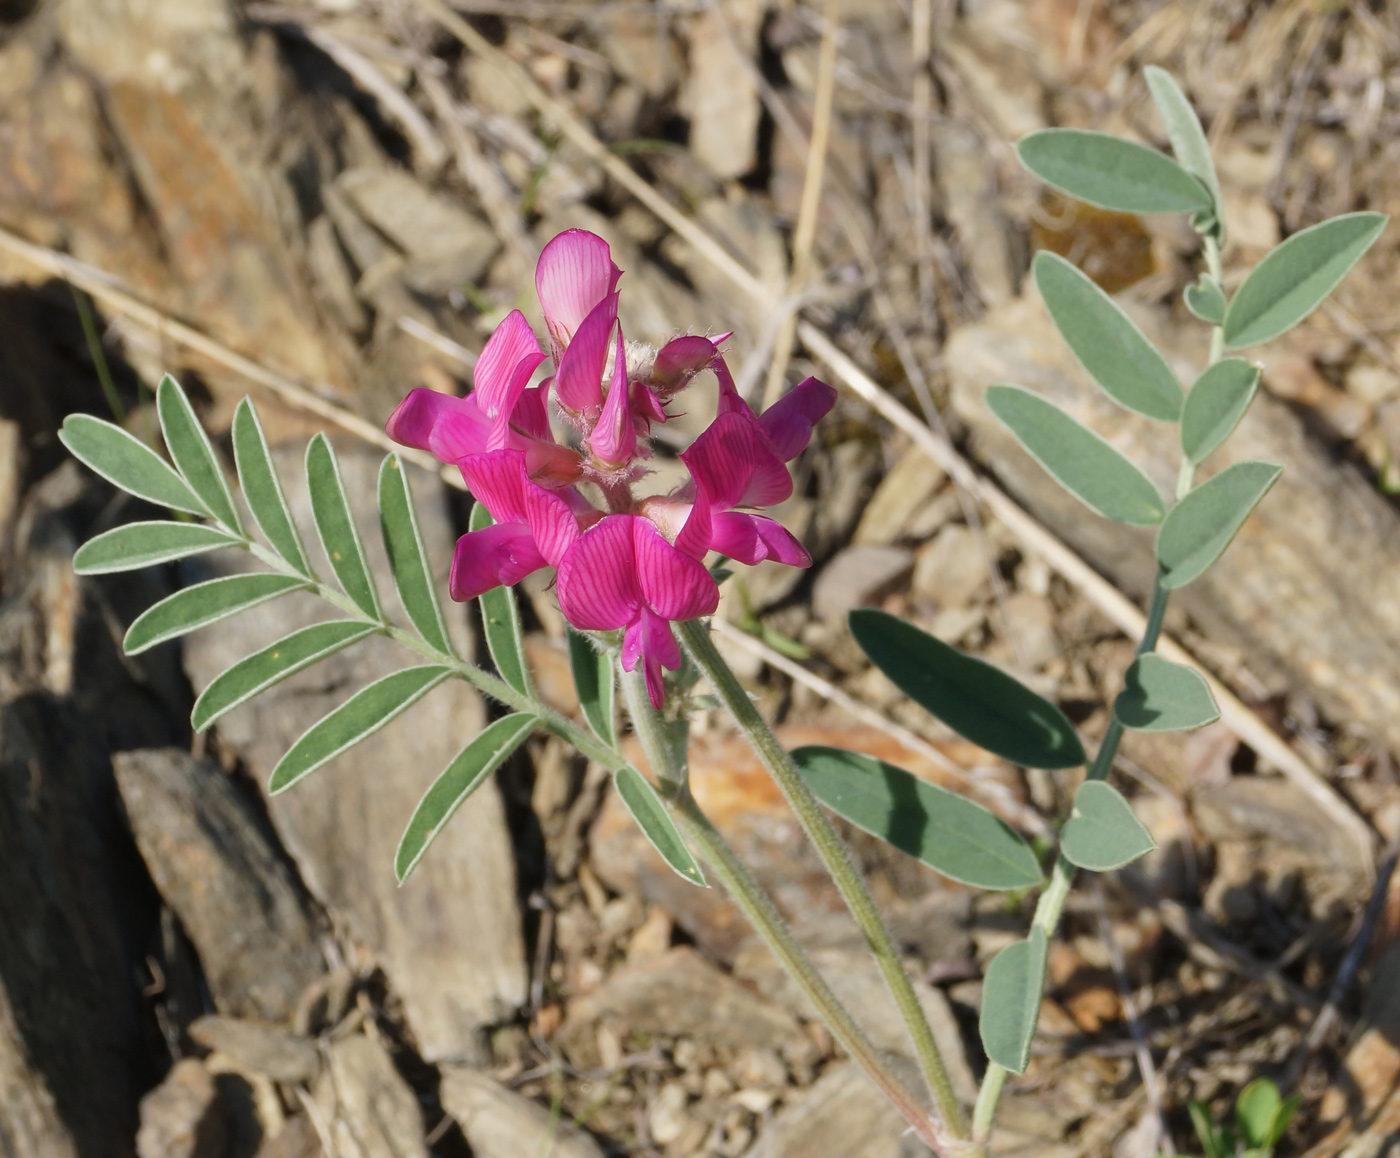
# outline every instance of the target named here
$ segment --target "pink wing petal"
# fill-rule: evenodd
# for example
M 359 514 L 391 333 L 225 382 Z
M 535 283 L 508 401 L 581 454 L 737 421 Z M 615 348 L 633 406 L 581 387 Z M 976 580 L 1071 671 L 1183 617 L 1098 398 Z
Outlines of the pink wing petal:
M 524 451 L 527 475 L 530 479 L 552 489 L 570 487 L 582 477 L 582 457 L 577 450 L 546 441 L 518 436 L 514 443 Z
M 548 388 L 553 379 L 547 379 L 538 386 L 527 388 L 521 392 L 511 413 L 511 423 L 527 436 L 544 441 L 552 441 L 553 436 L 550 428 L 547 407 Z
M 682 553 L 669 543 L 649 520 L 637 518 L 633 525 L 636 579 L 644 602 L 657 614 L 668 620 L 685 620 L 713 613 L 718 606 L 719 592 L 717 584 L 698 560 Z
M 662 669 L 677 670 L 681 665 L 681 654 L 671 629 L 669 621 L 643 607 L 637 619 L 627 627 L 621 657 L 624 670 L 633 671 L 639 659 L 643 662 L 647 689 L 652 705 L 659 709 L 663 706 L 665 694 Z
M 558 565 L 557 591 L 562 612 L 570 623 L 583 630 L 613 630 L 625 627 L 637 616 L 641 598 L 632 546 L 633 523 L 641 520 L 636 515 L 608 515 L 586 532 L 565 552 Z
M 527 356 L 517 364 L 507 383 L 500 409 L 494 418 L 488 441 L 488 449 L 500 449 L 510 444 L 513 434 L 512 417 L 534 371 L 544 359 L 544 354 L 536 353 Z
M 745 565 L 754 565 L 767 559 L 799 567 L 810 567 L 811 557 L 791 533 L 774 520 L 763 516 L 739 512 L 726 512 L 713 515 L 710 547 Z
M 669 395 L 686 386 L 695 375 L 710 365 L 717 355 L 716 343 L 709 339 L 698 335 L 683 335 L 665 344 L 656 354 L 653 370 L 653 379 L 658 388 Z
M 556 399 L 566 411 L 585 416 L 589 422 L 595 420 L 603 402 L 602 382 L 612 328 L 616 321 L 618 297 L 610 294 L 592 310 L 582 322 L 560 360 L 555 378 Z
M 769 506 L 784 500 L 792 493 L 792 481 L 786 467 L 773 452 L 751 414 L 733 411 L 720 414 L 681 456 L 699 487 L 707 494 L 713 507 L 722 510 L 737 506 Z
M 474 391 L 481 407 L 489 415 L 508 414 L 524 383 L 516 385 L 520 364 L 530 358 L 534 359 L 525 375 L 527 383 L 529 375 L 544 357 L 537 340 L 523 314 L 514 309 L 498 326 L 486 343 L 474 369 Z
M 614 291 L 621 272 L 612 261 L 608 245 L 601 237 L 583 230 L 574 229 L 562 232 L 550 241 L 541 252 L 536 271 L 536 287 L 549 331 L 556 363 L 573 339 L 586 316 L 608 295 Z
M 745 412 L 752 414 L 752 410 L 739 393 L 735 382 L 721 353 L 716 355 L 710 364 L 710 368 L 715 374 L 719 383 L 718 413 Z
M 411 390 L 394 411 L 386 424 L 386 431 L 393 440 L 403 445 L 422 450 L 431 450 L 431 439 L 434 428 L 444 416 L 456 413 L 467 407 L 470 401 L 420 387 Z
M 676 549 L 682 553 L 701 561 L 711 546 L 712 532 L 712 504 L 707 493 L 700 489 L 688 515 L 673 540 Z
M 483 503 L 498 524 L 527 522 L 527 515 L 524 500 L 525 469 L 523 452 L 507 449 L 464 457 L 458 464 L 468 489 L 477 500 Z
M 512 585 L 545 564 L 526 525 L 522 523 L 506 523 L 490 526 L 463 536 L 458 540 L 449 577 L 449 593 L 454 600 L 464 602 L 500 585 Z
M 540 553 L 552 565 L 557 567 L 564 553 L 580 536 L 578 521 L 568 504 L 559 494 L 527 481 L 524 485 L 524 504 L 530 529 Z
M 626 359 L 622 329 L 619 324 L 616 331 L 616 343 L 614 365 L 609 391 L 600 416 L 590 436 L 589 449 L 600 462 L 613 466 L 619 466 L 629 462 L 635 455 L 637 447 L 636 431 L 629 406 Z
M 837 398 L 837 391 L 832 387 L 812 376 L 797 385 L 763 413 L 759 421 L 782 462 L 788 462 L 804 449 L 810 440 L 813 428 L 833 407 Z

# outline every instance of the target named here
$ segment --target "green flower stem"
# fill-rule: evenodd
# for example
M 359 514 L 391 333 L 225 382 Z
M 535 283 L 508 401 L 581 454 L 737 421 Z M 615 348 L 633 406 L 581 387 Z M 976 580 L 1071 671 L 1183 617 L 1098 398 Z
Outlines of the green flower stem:
M 861 929 L 904 1018 L 940 1116 L 948 1132 L 957 1140 L 967 1137 L 966 1119 L 931 1031 L 895 945 L 845 847 L 814 795 L 805 783 L 785 748 L 781 745 L 713 643 L 708 625 L 698 619 L 677 624 L 684 646 L 746 736 L 756 754 L 782 790 Z
M 620 673 L 624 694 L 633 725 L 670 808 L 685 837 L 811 1003 L 838 1041 L 911 1125 L 920 1138 L 941 1155 L 956 1155 L 962 1148 L 960 1140 L 946 1138 L 940 1123 L 891 1071 L 880 1054 L 818 972 L 763 887 L 756 882 L 717 829 L 701 810 L 690 791 L 682 747 L 675 743 L 674 725 L 666 723 L 650 701 L 641 670 Z

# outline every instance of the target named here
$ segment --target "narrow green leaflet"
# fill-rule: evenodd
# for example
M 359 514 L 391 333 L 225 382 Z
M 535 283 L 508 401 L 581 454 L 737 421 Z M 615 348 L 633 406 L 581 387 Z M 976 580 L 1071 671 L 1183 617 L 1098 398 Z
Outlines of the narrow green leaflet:
M 1040 1012 L 1048 952 L 1047 938 L 1039 925 L 1031 927 L 1028 938 L 1009 945 L 992 960 L 985 973 L 980 1021 L 980 1036 L 989 1059 L 1014 1074 L 1023 1073 L 1029 1061 L 1030 1051 Z
M 234 452 L 241 488 L 253 518 L 277 554 L 298 572 L 309 577 L 311 570 L 289 508 L 255 409 L 246 396 L 236 409 L 232 430 Z
M 1176 422 L 1185 396 L 1177 377 L 1163 357 L 1112 298 L 1069 261 L 1044 249 L 1033 259 L 1035 282 L 1058 330 L 1090 377 L 1111 397 L 1125 408 L 1153 419 Z
M 403 607 L 411 622 L 426 642 L 449 655 L 452 651 L 421 534 L 407 474 L 398 455 L 392 453 L 382 462 L 378 483 L 378 496 L 383 537 L 391 568 Z
M 583 714 L 593 732 L 607 745 L 616 746 L 614 675 L 609 657 L 600 651 L 581 633 L 569 628 L 567 633 L 572 673 Z
M 1031 391 L 1018 386 L 998 384 L 987 389 L 985 398 L 990 409 L 1026 449 L 1057 481 L 1092 510 L 1105 517 L 1128 525 L 1149 526 L 1162 522 L 1166 510 L 1160 493 L 1145 473 L 1100 436 L 1083 425 L 1059 407 Z
M 1195 284 L 1187 286 L 1184 292 L 1184 300 L 1188 309 L 1195 317 L 1214 326 L 1222 325 L 1227 311 L 1227 302 L 1223 290 L 1218 282 L 1208 274 L 1203 274 Z
M 332 447 L 324 434 L 318 433 L 311 440 L 306 451 L 306 472 L 314 519 L 328 560 L 346 593 L 362 612 L 373 619 L 380 619 L 382 614 L 376 589 L 370 574 L 359 535 L 355 526 Z
M 79 548 L 72 559 L 76 574 L 89 575 L 125 571 L 162 563 L 207 552 L 222 547 L 242 545 L 242 541 L 218 529 L 200 524 L 169 521 L 151 521 L 124 524 L 93 538 Z
M 1161 581 L 1168 588 L 1181 587 L 1202 575 L 1226 549 L 1250 513 L 1281 474 L 1282 468 L 1273 464 L 1251 461 L 1230 466 L 1187 494 L 1169 513 L 1158 534 L 1156 553 L 1162 570 Z
M 620 798 L 649 841 L 670 867 L 685 880 L 700 887 L 709 887 L 699 865 L 685 844 L 680 833 L 671 819 L 659 794 L 650 782 L 634 767 L 627 765 L 615 774 L 614 781 Z
M 1235 1158 L 1234 1150 L 1226 1141 L 1225 1132 L 1214 1120 L 1210 1110 L 1205 1104 L 1192 1098 L 1188 1104 L 1189 1114 L 1206 1158 Z
M 1172 662 L 1150 652 L 1138 657 L 1127 670 L 1124 689 L 1114 701 L 1114 714 L 1124 727 L 1137 731 L 1158 732 L 1190 730 L 1204 726 L 1218 719 L 1220 712 L 1204 676 L 1190 667 Z
M 1212 197 L 1199 180 L 1167 156 L 1151 148 L 1104 133 L 1074 129 L 1052 128 L 1033 132 L 1017 142 L 1017 152 L 1023 164 L 1046 183 L 1074 197 L 1101 208 L 1136 214 L 1195 212 L 1213 209 Z
M 497 671 L 508 684 L 525 695 L 534 695 L 523 645 L 523 636 L 515 593 L 511 588 L 502 586 L 483 593 L 478 599 L 488 646 Z M 484 504 L 478 502 L 471 512 L 469 529 L 475 531 L 493 525 L 494 521 Z
M 207 515 L 208 511 L 181 477 L 155 452 L 119 426 L 86 414 L 70 414 L 57 434 L 60 441 L 79 461 L 117 487 L 158 506 L 198 515 Z
M 374 633 L 377 628 L 359 621 L 338 620 L 314 624 L 292 633 L 236 663 L 211 681 L 197 699 L 192 711 L 191 724 L 196 731 L 202 731 L 226 713 L 284 679 L 344 649 Z
M 1019 834 L 984 807 L 873 757 L 832 747 L 810 746 L 792 751 L 793 759 L 814 795 L 841 817 L 958 882 L 991 891 L 1034 887 L 1044 882 L 1037 858 Z
M 1076 791 L 1072 816 L 1061 831 L 1061 850 L 1067 860 L 1078 867 L 1094 871 L 1109 871 L 1124 866 L 1155 848 L 1155 842 L 1128 802 L 1115 788 L 1100 780 L 1086 780 Z
M 1316 308 L 1376 241 L 1388 222 L 1387 215 L 1360 211 L 1340 216 L 1295 233 L 1268 254 L 1251 272 L 1232 298 L 1223 323 L 1226 348 L 1240 349 L 1271 340 L 1288 331 Z
M 1220 202 L 1220 189 L 1207 138 L 1194 109 L 1171 74 L 1156 66 L 1147 66 L 1145 73 L 1151 95 L 1166 128 L 1177 162 L 1205 186 L 1218 214 Z
M 137 654 L 153 646 L 215 622 L 292 590 L 306 587 L 305 581 L 296 577 L 266 573 L 253 573 L 216 578 L 183 589 L 152 606 L 132 623 L 124 637 L 123 648 L 128 655 Z
M 184 392 L 168 373 L 161 380 L 157 389 L 156 401 L 166 447 L 179 472 L 215 519 L 237 533 L 242 534 L 242 525 L 226 478 L 209 440 Z
M 513 713 L 493 722 L 464 747 L 440 775 L 420 801 L 401 839 L 395 858 L 395 872 L 401 885 L 415 869 L 423 856 L 457 810 L 477 788 L 489 778 L 529 735 L 539 720 L 531 713 Z
M 1242 359 L 1227 358 L 1214 363 L 1202 373 L 1187 395 L 1181 418 L 1181 439 L 1183 451 L 1190 462 L 1197 465 L 1222 444 L 1235 429 L 1255 397 L 1261 378 L 1260 368 Z
M 275 795 L 286 790 L 301 779 L 386 725 L 433 688 L 451 676 L 451 668 L 427 664 L 396 671 L 368 685 L 307 730 L 277 764 L 270 778 L 269 793 Z
M 1070 722 L 1059 708 L 993 665 L 967 655 L 898 618 L 876 609 L 859 609 L 849 615 L 850 630 L 869 658 L 907 695 L 967 739 L 1015 764 L 1048 769 L 1067 768 L 1086 763 L 1086 754 Z

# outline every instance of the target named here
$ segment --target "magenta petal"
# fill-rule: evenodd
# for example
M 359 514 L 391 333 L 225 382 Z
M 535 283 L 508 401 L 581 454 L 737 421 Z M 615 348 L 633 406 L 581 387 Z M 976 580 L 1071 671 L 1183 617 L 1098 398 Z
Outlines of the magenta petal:
M 751 414 L 733 411 L 719 415 L 681 456 L 697 484 L 708 495 L 713 506 L 722 510 L 737 506 L 769 506 L 785 500 L 792 492 L 792 482 L 786 466 L 776 457 Z
M 735 412 L 752 415 L 752 409 L 739 393 L 735 382 L 721 353 L 716 355 L 710 364 L 710 368 L 715 374 L 719 383 L 718 413 L 722 415 Z
M 738 512 L 726 512 L 713 515 L 710 547 L 741 563 L 752 566 L 767 559 L 794 566 L 805 567 L 810 565 L 811 557 L 794 536 L 777 522 L 764 516 Z
M 534 333 L 522 313 L 514 309 L 497 327 L 482 350 L 473 372 L 475 393 L 483 410 L 493 417 L 503 412 L 508 414 L 515 398 L 524 384 L 515 385 L 520 364 L 530 358 L 535 359 L 525 375 L 527 382 L 530 373 L 544 357 Z
M 667 541 L 650 521 L 638 518 L 634 524 L 635 574 L 644 602 L 655 612 L 667 620 L 685 620 L 713 613 L 718 606 L 719 596 L 718 586 L 700 561 L 679 551 Z
M 809 377 L 789 391 L 761 415 L 760 423 L 782 461 L 788 462 L 804 449 L 810 440 L 813 428 L 833 407 L 837 398 L 837 391 L 829 385 L 813 377 Z
M 428 447 L 435 456 L 445 463 L 454 463 L 466 455 L 481 453 L 487 450 L 492 422 L 481 410 L 473 394 L 464 399 L 451 399 L 455 405 L 441 410 L 430 434 Z
M 653 370 L 653 381 L 664 391 L 671 393 L 687 385 L 693 376 L 707 367 L 716 356 L 716 344 L 710 339 L 696 335 L 686 335 L 674 339 L 664 345 L 656 354 Z
M 628 462 L 634 457 L 637 447 L 636 431 L 628 403 L 627 372 L 623 334 L 620 324 L 617 328 L 614 366 L 610 388 L 600 416 L 590 436 L 589 449 L 600 462 L 613 466 L 619 466 Z
M 544 355 L 537 352 L 526 357 L 517 364 L 506 385 L 499 411 L 495 414 L 488 442 L 488 449 L 501 449 L 508 445 L 512 434 L 511 423 L 518 401 L 522 396 L 535 369 L 544 359 Z
M 527 526 L 522 523 L 503 523 L 466 534 L 458 540 L 449 577 L 449 593 L 454 600 L 464 602 L 500 585 L 512 585 L 545 564 Z
M 562 232 L 550 241 L 541 252 L 536 271 L 536 288 L 550 334 L 556 362 L 572 341 L 585 318 L 605 297 L 613 292 L 621 272 L 612 261 L 608 245 L 601 237 L 583 230 L 574 229 Z
M 568 504 L 558 493 L 550 491 L 528 480 L 524 485 L 524 504 L 530 529 L 540 553 L 552 565 L 557 567 L 564 553 L 579 537 L 578 521 Z
M 701 488 L 684 523 L 673 539 L 677 551 L 701 561 L 711 546 L 712 532 L 712 517 L 711 502 L 707 493 Z
M 582 322 L 559 363 L 554 383 L 557 400 L 565 410 L 595 419 L 603 402 L 602 381 L 612 329 L 616 321 L 618 302 L 617 295 L 608 295 Z
M 442 414 L 462 406 L 464 400 L 421 387 L 411 390 L 394 411 L 386 424 L 386 430 L 392 440 L 403 445 L 426 451 L 430 449 L 429 439 L 434 425 Z
M 624 670 L 629 672 L 635 669 L 639 660 L 643 662 L 645 678 L 649 698 L 653 706 L 659 709 L 663 706 L 665 692 L 662 668 L 678 670 L 682 662 L 680 650 L 672 632 L 669 621 L 643 607 L 638 616 L 626 629 L 621 654 L 621 662 Z
M 633 553 L 633 523 L 641 521 L 636 515 L 608 515 L 587 531 L 565 552 L 558 565 L 557 591 L 562 612 L 570 623 L 581 630 L 613 630 L 625 627 L 635 618 L 641 603 L 641 595 Z
M 477 500 L 484 504 L 498 524 L 527 522 L 527 514 L 524 499 L 525 472 L 523 452 L 507 449 L 468 456 L 460 460 L 458 464 L 468 489 Z
M 540 385 L 524 389 L 520 394 L 511 413 L 511 423 L 521 432 L 532 438 L 551 442 L 553 436 L 549 424 L 547 405 L 547 395 L 550 379 Z

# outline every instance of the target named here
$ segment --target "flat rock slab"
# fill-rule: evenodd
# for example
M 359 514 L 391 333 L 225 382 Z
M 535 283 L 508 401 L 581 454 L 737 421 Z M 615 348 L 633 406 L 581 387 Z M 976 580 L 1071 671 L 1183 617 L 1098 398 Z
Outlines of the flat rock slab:
M 1276 686 L 1305 689 L 1332 717 L 1362 721 L 1394 744 L 1400 742 L 1400 585 L 1400 515 L 1360 473 L 1309 436 L 1301 419 L 1285 405 L 1262 392 L 1234 436 L 1207 462 L 1202 477 L 1237 461 L 1259 459 L 1282 464 L 1285 472 L 1218 563 L 1203 578 L 1173 594 L 1173 606 L 1183 609 L 1211 638 L 1239 647 L 1256 673 Z M 946 351 L 953 408 L 968 427 L 976 457 L 991 468 L 1014 496 L 1087 559 L 1141 601 L 1153 575 L 1152 534 L 1113 525 L 1081 506 L 1024 453 L 986 407 L 982 393 L 993 382 L 1011 382 L 1035 390 L 1085 422 L 1143 467 L 1165 494 L 1171 494 L 1180 458 L 1174 427 L 1136 417 L 1117 407 L 1088 380 L 1054 329 L 1038 297 L 1012 301 L 952 335 Z M 1204 344 L 1186 345 L 1179 331 L 1168 332 L 1164 314 L 1124 303 L 1145 331 L 1164 351 L 1186 385 L 1206 362 Z M 1268 363 L 1272 347 L 1248 352 Z
M 481 730 L 485 707 L 473 688 L 450 680 L 381 731 L 268 804 L 274 824 L 315 896 L 345 916 L 354 934 L 377 953 L 403 1005 L 426 1059 L 472 1061 L 482 1058 L 481 1027 L 509 1016 L 526 998 L 526 970 L 511 845 L 496 784 L 485 783 L 458 812 L 404 888 L 397 887 L 393 869 L 396 846 L 419 799 L 457 752 Z M 417 659 L 378 636 L 298 675 L 224 717 L 217 726 L 263 785 L 281 756 L 304 731 L 360 687 Z M 197 634 L 186 645 L 186 665 L 198 689 L 238 659 L 311 621 L 329 617 L 325 602 L 293 594 Z M 350 444 L 337 447 L 348 493 L 384 605 L 397 609 L 394 585 L 383 552 L 374 500 L 380 454 Z M 454 544 L 439 481 L 416 470 L 410 474 L 430 558 L 444 578 Z M 312 526 L 302 472 L 303 447 L 290 445 L 275 454 L 303 538 Z M 449 603 L 448 620 L 464 637 L 465 621 Z M 319 574 L 331 573 L 307 538 Z
M 188 1031 L 192 1039 L 207 1049 L 220 1051 L 240 1065 L 279 1082 L 290 1084 L 310 1083 L 320 1071 L 320 1054 L 313 1043 L 277 1026 L 219 1016 L 205 1016 L 192 1023 Z
M 783 1008 L 763 998 L 712 965 L 690 947 L 679 947 L 616 971 L 595 991 L 570 1003 L 564 1034 L 604 1017 L 613 1017 L 634 1034 L 700 1038 L 717 1046 L 733 1048 L 752 1046 L 777 1048 L 801 1034 L 797 1020 Z
M 443 1067 L 439 1093 L 442 1106 L 458 1123 L 472 1150 L 473 1158 L 520 1158 L 523 1154 L 535 1158 L 603 1158 L 604 1152 L 593 1138 L 572 1122 L 552 1115 L 548 1109 L 504 1086 L 484 1074 L 461 1067 Z
M 909 1125 L 854 1063 L 843 1062 L 831 1067 L 802 1097 L 784 1108 L 766 1125 L 754 1146 L 746 1153 L 745 1158 L 814 1158 L 818 1155 L 846 1158 L 914 1158 L 932 1153 L 908 1135 Z
M 142 855 L 162 896 L 178 916 L 199 953 L 216 1007 L 229 1014 L 279 1021 L 291 1018 L 303 990 L 323 973 L 326 965 L 317 944 L 322 922 L 263 818 L 218 765 L 173 748 L 119 753 L 113 761 L 126 812 Z
M 422 1114 L 415 1094 L 395 1068 L 384 1046 L 376 1039 L 359 1034 L 341 1039 L 330 1047 L 327 1067 L 314 1091 L 315 1100 L 329 1124 L 336 1154 L 343 1158 L 427 1158 Z

